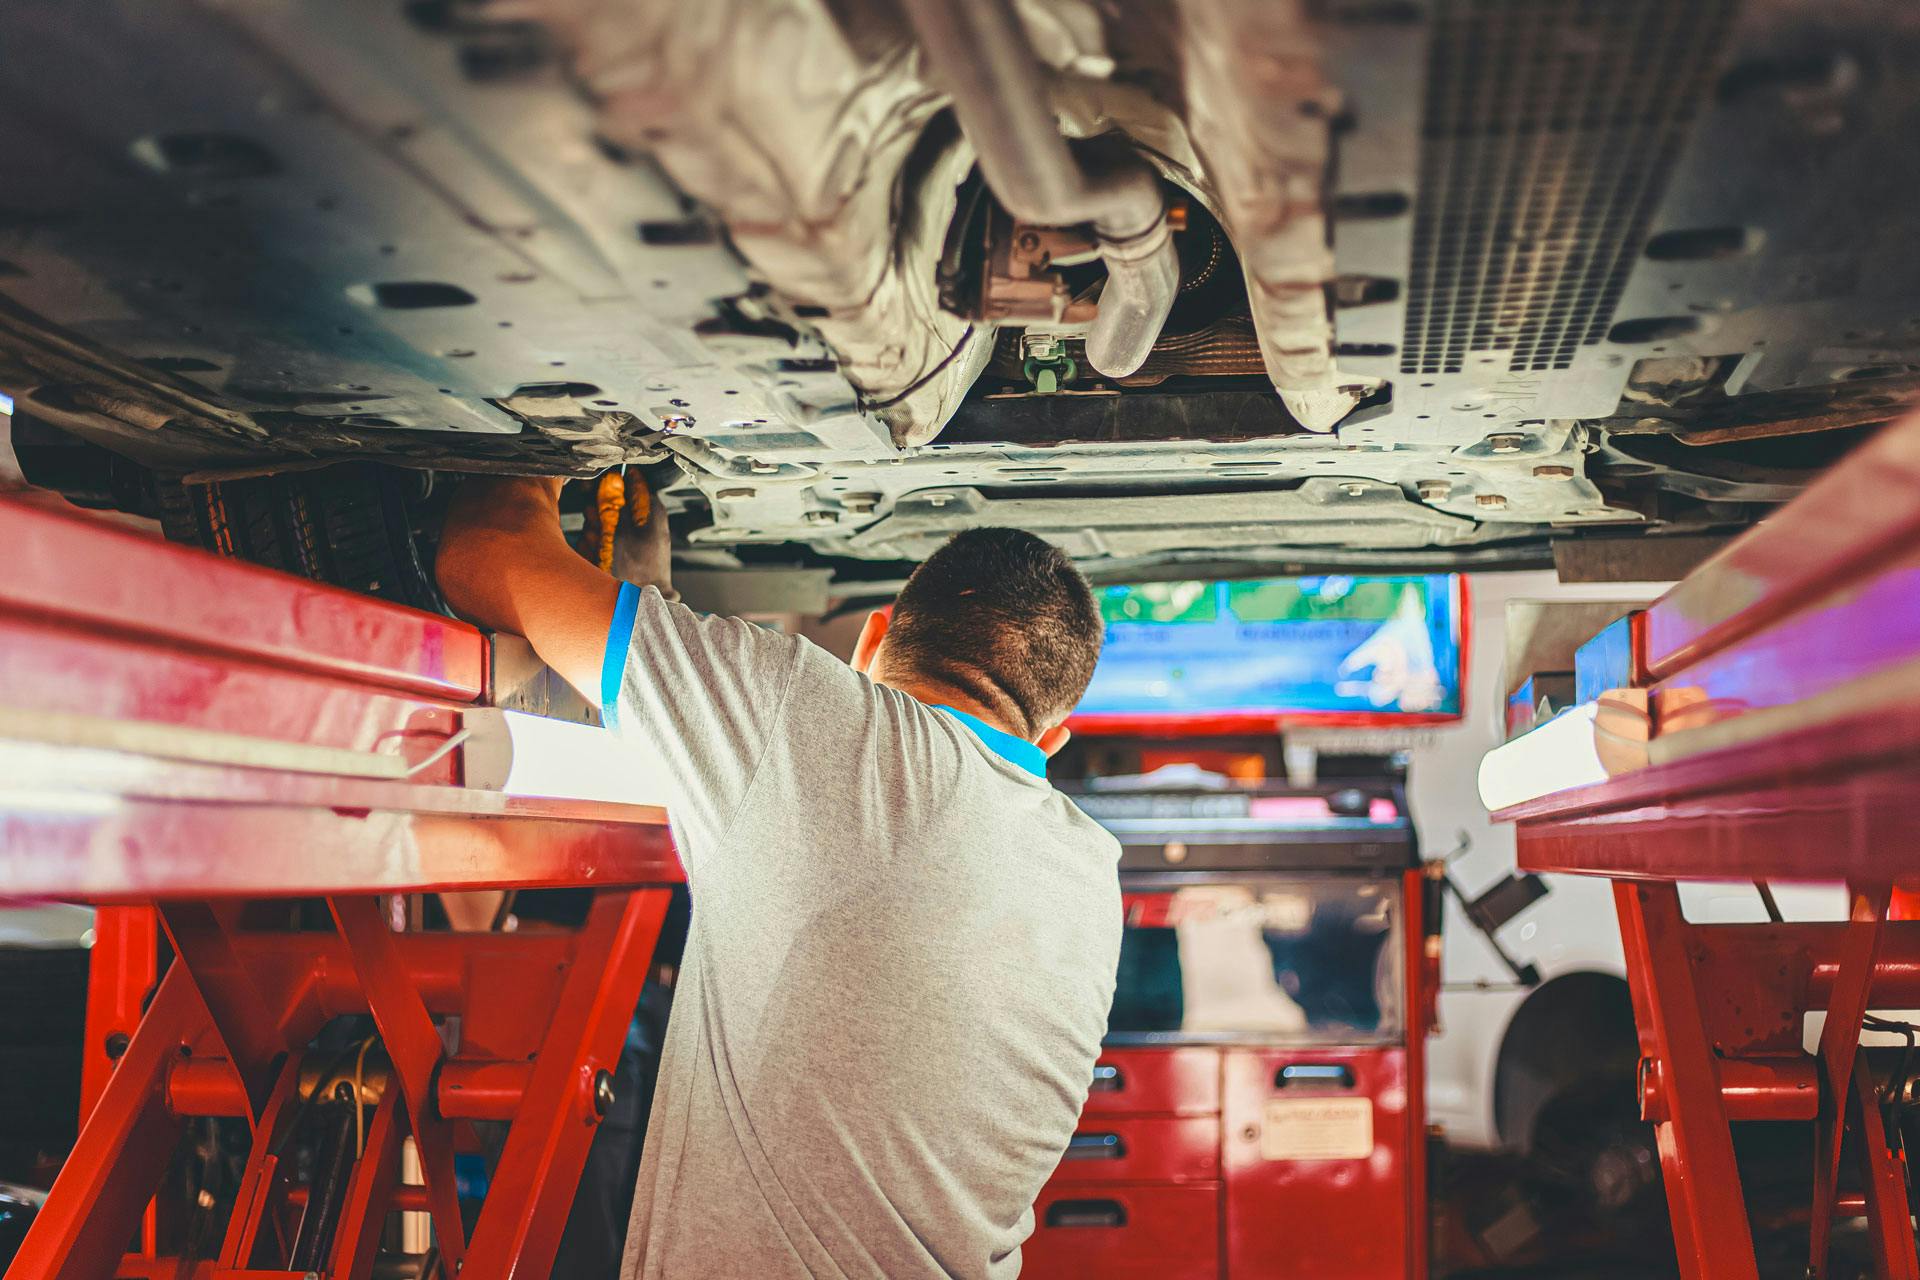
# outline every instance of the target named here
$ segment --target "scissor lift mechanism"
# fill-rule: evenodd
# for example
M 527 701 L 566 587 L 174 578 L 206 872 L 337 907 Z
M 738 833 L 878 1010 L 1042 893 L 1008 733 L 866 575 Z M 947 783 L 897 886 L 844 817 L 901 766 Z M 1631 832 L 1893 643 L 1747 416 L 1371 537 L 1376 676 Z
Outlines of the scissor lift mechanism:
M 550 1266 L 679 868 L 658 808 L 512 797 L 461 785 L 462 715 L 489 702 L 489 645 L 473 628 L 9 499 L 0 506 L 0 895 L 97 904 L 79 1138 L 8 1277 L 370 1277 L 392 1212 L 429 1214 L 442 1277 L 543 1276 Z M 370 1013 L 383 1052 L 357 1083 L 365 1128 L 336 1185 L 306 1187 L 285 1176 L 277 1144 L 319 1069 L 307 1046 L 331 1018 Z M 189 1121 L 206 1115 L 244 1118 L 253 1144 L 215 1262 L 182 1262 L 180 1209 L 158 1193 Z M 590 888 L 591 907 L 578 930 L 505 934 L 409 931 L 406 894 L 543 886 Z M 463 1227 L 453 1168 L 458 1128 L 476 1119 L 511 1122 L 472 1233 Z M 402 1143 L 412 1137 L 420 1179 L 403 1180 Z M 161 973 L 156 950 L 163 936 L 174 959 Z M 301 900 L 309 927 L 290 923 Z
M 1517 826 L 1519 864 L 1527 870 L 1609 876 L 1613 883 L 1640 1042 L 1642 1111 L 1655 1128 L 1683 1275 L 1714 1280 L 1752 1280 L 1757 1261 L 1728 1122 L 1796 1119 L 1815 1125 L 1809 1276 L 1825 1276 L 1835 1217 L 1865 1215 L 1877 1276 L 1919 1278 L 1905 1155 L 1883 1125 L 1880 1088 L 1858 1050 L 1867 1010 L 1920 1007 L 1920 922 L 1900 921 L 1901 887 L 1920 887 L 1920 418 L 1885 430 L 1791 504 L 1581 654 L 1583 687 L 1619 690 L 1620 727 L 1645 709 L 1645 765 L 1503 811 Z M 1846 923 L 1700 924 L 1683 919 L 1675 883 L 1698 880 L 1846 882 L 1852 910 Z M 1803 1013 L 1826 1011 L 1817 1053 L 1803 1051 Z

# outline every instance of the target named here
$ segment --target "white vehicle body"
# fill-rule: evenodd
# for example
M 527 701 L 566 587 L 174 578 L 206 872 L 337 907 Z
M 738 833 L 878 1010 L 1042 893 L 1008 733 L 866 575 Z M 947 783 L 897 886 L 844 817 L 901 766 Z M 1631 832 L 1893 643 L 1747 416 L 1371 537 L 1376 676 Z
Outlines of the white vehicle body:
M 1593 991 L 1592 975 L 1615 981 L 1624 996 L 1624 968 L 1610 882 L 1557 874 L 1546 878 L 1551 891 L 1497 931 L 1499 942 L 1518 963 L 1535 965 L 1542 980 L 1537 988 L 1520 985 L 1450 895 L 1445 926 L 1439 1030 L 1428 1046 L 1428 1102 L 1430 1117 L 1456 1146 L 1525 1147 L 1524 1123 L 1502 1123 L 1498 1098 L 1501 1064 L 1525 1056 L 1522 1010 L 1580 985 Z M 1520 601 L 1652 601 L 1665 584 L 1561 584 L 1550 572 L 1476 575 L 1469 580 L 1470 633 L 1463 720 L 1425 736 L 1409 755 L 1409 802 L 1428 858 L 1465 846 L 1450 865 L 1454 878 L 1469 895 L 1478 894 L 1516 869 L 1512 827 L 1494 823 L 1477 798 L 1475 775 L 1482 754 L 1505 740 L 1506 620 L 1509 605 Z M 1746 884 L 1682 885 L 1683 908 L 1694 920 L 1757 921 L 1765 919 L 1757 892 Z M 1837 886 L 1777 886 L 1776 895 L 1787 919 L 1845 919 L 1844 895 Z

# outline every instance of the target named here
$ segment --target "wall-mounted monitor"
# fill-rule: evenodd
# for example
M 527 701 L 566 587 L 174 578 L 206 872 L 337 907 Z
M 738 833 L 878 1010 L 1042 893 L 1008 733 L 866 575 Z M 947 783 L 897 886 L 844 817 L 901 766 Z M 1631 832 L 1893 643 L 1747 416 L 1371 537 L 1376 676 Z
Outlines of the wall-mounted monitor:
M 1290 724 L 1355 725 L 1434 723 L 1457 719 L 1461 715 L 1465 644 L 1465 583 L 1457 574 L 1402 576 L 1330 576 L 1230 581 L 1178 581 L 1095 588 L 1106 626 L 1105 648 L 1092 683 L 1070 724 L 1082 733 L 1265 732 Z

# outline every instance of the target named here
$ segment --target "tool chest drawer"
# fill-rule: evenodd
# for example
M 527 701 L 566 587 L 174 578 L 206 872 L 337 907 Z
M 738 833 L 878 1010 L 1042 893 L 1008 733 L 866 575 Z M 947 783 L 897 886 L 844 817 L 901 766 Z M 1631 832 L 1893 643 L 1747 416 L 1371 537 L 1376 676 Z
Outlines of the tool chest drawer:
M 1217 1180 L 1220 1176 L 1220 1128 L 1216 1116 L 1175 1117 L 1146 1117 L 1084 1117 L 1053 1177 L 1058 1182 L 1167 1182 L 1184 1183 Z
M 1198 1115 L 1218 1112 L 1220 1104 L 1220 1060 L 1218 1050 L 1205 1047 L 1109 1049 L 1103 1051 L 1096 1063 L 1094 1078 L 1083 1111 L 1083 1119 L 1098 1115 L 1155 1113 L 1173 1115 Z
M 1139 1186 L 1097 1183 L 1062 1183 L 1049 1186 L 1035 1203 L 1035 1230 L 1023 1249 L 1023 1280 L 1218 1280 L 1221 1189 L 1217 1183 L 1168 1186 Z

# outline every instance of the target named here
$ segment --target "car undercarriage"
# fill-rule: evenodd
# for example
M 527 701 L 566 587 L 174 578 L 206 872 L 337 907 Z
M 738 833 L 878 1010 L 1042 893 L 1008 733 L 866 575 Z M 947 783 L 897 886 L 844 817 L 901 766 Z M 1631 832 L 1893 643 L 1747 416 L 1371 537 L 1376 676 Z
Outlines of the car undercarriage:
M 1166 0 L 905 0 L 356 0 L 328 3 L 14 1 L 0 11 L 0 374 L 28 475 L 83 502 L 159 512 L 177 535 L 257 554 L 219 493 L 277 485 L 255 517 L 309 572 L 329 577 L 369 527 L 338 515 L 349 500 L 371 510 L 384 555 L 420 564 L 418 507 L 441 472 L 579 474 L 640 465 L 672 514 L 677 564 L 707 578 L 878 594 L 957 528 L 1014 524 L 1056 540 L 1097 579 L 1303 570 L 1503 567 L 1551 563 L 1585 576 L 1656 577 L 1660 548 L 1700 549 L 1762 517 L 1920 394 L 1920 258 L 1908 225 L 1919 191 L 1920 83 L 1897 73 L 1920 53 L 1920 12 L 1859 0 Z

